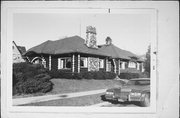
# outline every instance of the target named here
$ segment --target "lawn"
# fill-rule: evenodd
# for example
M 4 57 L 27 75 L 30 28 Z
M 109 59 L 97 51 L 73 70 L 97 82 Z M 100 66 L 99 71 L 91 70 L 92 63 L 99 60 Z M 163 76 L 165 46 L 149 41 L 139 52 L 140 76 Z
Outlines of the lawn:
M 115 87 L 121 86 L 122 85 L 122 81 L 118 80 L 92 80 L 94 79 L 88 80 L 84 79 L 80 80 L 66 79 L 52 79 L 51 81 L 53 82 L 54 86 L 53 85 L 53 90 L 49 92 L 44 94 L 45 93 L 39 93 L 24 95 L 16 95 L 12 97 L 15 98 L 28 97 L 37 96 L 41 96 L 47 94 L 51 94 L 66 93 L 79 92 L 92 90 L 105 89 Z
M 122 81 L 118 80 L 87 80 L 85 79 L 81 80 L 77 80 L 61 79 L 53 79 L 51 80 L 54 84 L 53 90 L 50 92 L 48 92 L 53 94 L 62 93 L 69 93 L 74 92 L 87 91 L 92 90 L 105 89 L 114 87 L 118 87 L 122 85 Z
M 79 97 L 71 98 L 56 100 L 47 101 L 43 102 L 33 103 L 22 105 L 20 106 L 87 106 L 95 104 L 102 102 L 104 101 L 101 100 L 101 96 L 103 93 L 102 94 L 98 94 L 85 96 Z

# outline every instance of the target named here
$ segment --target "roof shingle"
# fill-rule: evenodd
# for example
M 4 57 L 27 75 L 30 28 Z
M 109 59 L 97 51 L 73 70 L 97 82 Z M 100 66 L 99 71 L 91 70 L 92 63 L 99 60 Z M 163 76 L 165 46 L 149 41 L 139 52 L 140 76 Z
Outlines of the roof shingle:
M 132 56 L 133 57 L 137 57 L 138 56 L 128 51 L 124 50 L 123 50 L 112 44 L 108 45 L 102 45 L 98 47 L 100 48 L 91 48 L 86 46 L 85 41 L 84 39 L 78 36 L 71 36 L 73 37 L 69 37 L 62 39 L 54 41 L 51 41 L 49 40 L 28 50 L 25 54 L 26 55 L 27 55 L 31 52 L 37 53 L 40 54 L 49 54 L 56 55 L 61 54 L 74 53 L 78 52 L 79 53 L 89 54 L 102 56 L 106 56 L 114 58 L 118 58 L 130 60 Z
M 28 50 L 25 55 L 28 55 L 29 52 L 33 52 L 43 54 L 52 54 L 56 55 L 58 54 L 73 53 L 77 52 L 81 53 L 97 55 L 104 56 L 110 56 L 106 54 L 108 53 L 105 53 L 100 50 L 92 48 L 87 47 L 84 43 L 85 40 L 78 36 L 74 36 L 72 37 L 68 37 L 60 40 L 52 41 L 47 41 L 43 43 Z

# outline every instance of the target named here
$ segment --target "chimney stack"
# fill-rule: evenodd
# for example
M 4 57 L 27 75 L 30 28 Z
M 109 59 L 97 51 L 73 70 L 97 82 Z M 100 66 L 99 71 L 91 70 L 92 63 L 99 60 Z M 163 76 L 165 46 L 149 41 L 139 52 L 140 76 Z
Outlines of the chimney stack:
M 96 28 L 91 26 L 87 26 L 86 29 L 86 40 L 85 44 L 89 47 L 93 48 L 97 48 L 97 44 L 95 43 L 97 43 L 96 38 Z
M 111 45 L 112 43 L 112 39 L 108 36 L 106 39 L 106 45 Z

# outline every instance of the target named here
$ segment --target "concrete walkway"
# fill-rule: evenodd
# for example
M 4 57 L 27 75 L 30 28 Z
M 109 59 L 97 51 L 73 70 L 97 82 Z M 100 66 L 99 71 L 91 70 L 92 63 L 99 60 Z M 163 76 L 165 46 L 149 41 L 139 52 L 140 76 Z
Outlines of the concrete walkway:
M 109 105 L 113 105 L 109 102 L 103 102 L 99 103 L 89 106 L 90 107 L 100 107 Z
M 13 105 L 21 105 L 31 103 L 33 103 L 47 101 L 61 99 L 71 98 L 75 97 L 79 97 L 89 95 L 104 93 L 106 90 L 107 89 L 102 89 L 98 90 L 86 91 L 82 92 L 68 93 L 61 94 L 49 95 L 41 96 L 33 97 L 23 98 L 19 98 L 13 99 Z

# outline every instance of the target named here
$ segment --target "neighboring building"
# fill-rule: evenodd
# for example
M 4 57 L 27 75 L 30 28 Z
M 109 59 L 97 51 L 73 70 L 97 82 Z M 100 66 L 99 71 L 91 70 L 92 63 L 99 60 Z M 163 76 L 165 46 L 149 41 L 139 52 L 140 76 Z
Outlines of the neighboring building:
M 40 63 L 50 70 L 61 70 L 67 72 L 74 72 L 76 73 L 88 71 L 109 71 L 117 73 L 115 74 L 120 74 L 121 70 L 123 70 L 127 68 L 130 68 L 135 69 L 141 71 L 142 61 L 138 59 L 138 57 L 134 54 L 128 51 L 123 50 L 117 47 L 113 44 L 112 43 L 112 39 L 109 37 L 106 38 L 106 44 L 104 45 L 97 45 L 96 34 L 96 30 L 94 27 L 88 26 L 86 32 L 86 40 L 78 36 L 74 36 L 65 38 L 60 40 L 52 41 L 47 41 L 28 50 L 25 54 L 28 58 L 31 63 Z
M 26 51 L 25 47 L 21 46 L 17 46 L 15 42 L 13 40 L 13 47 L 12 45 L 13 51 L 13 63 L 16 63 L 25 62 L 25 60 L 23 56 L 23 55 Z

